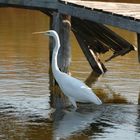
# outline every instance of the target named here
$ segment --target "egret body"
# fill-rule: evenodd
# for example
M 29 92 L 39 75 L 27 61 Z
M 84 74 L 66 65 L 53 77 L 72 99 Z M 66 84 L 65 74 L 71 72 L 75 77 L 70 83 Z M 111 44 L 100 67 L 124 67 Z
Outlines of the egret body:
M 50 31 L 40 32 L 36 32 L 39 33 L 44 33 L 46 35 L 53 37 L 55 44 L 52 57 L 52 71 L 54 76 L 56 80 L 59 85 L 59 86 L 63 92 L 65 96 L 67 96 L 69 100 L 76 109 L 77 107 L 76 102 L 88 102 L 93 103 L 98 105 L 102 104 L 102 101 L 92 92 L 91 88 L 90 88 L 81 81 L 67 74 L 60 71 L 58 67 L 57 61 L 57 57 L 60 46 L 60 40 L 58 35 L 56 31 L 52 30 L 48 30 Z

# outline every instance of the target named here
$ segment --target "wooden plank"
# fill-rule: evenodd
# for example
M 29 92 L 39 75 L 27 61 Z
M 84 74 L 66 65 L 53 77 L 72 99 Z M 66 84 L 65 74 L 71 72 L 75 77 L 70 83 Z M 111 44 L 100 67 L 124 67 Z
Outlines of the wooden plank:
M 110 36 L 111 35 L 108 35 L 106 30 L 101 30 L 103 29 L 101 25 L 100 27 L 99 24 L 95 23 L 95 24 L 91 22 L 87 21 L 85 23 L 85 28 L 89 29 L 90 33 L 91 31 L 96 34 L 97 38 L 99 39 L 106 44 L 114 51 L 118 51 L 122 48 L 121 45 L 114 41 Z
M 93 22 L 88 21 L 89 26 L 93 28 L 92 29 L 96 28 L 98 31 L 102 32 L 102 36 L 103 35 L 108 39 L 109 39 L 110 42 L 112 42 L 112 41 L 117 43 L 121 49 L 125 49 L 136 50 L 136 47 L 128 42 L 128 41 L 123 38 L 116 33 L 112 31 L 112 30 L 105 26 L 104 25 Z M 114 45 L 112 49 L 115 49 L 115 50 L 116 52 L 119 48 L 116 49 L 117 48 L 114 48 Z
M 91 1 L 85 1 L 81 0 L 83 1 L 71 0 L 59 0 L 61 1 L 65 1 L 66 4 L 71 4 L 69 3 L 73 4 L 80 5 L 80 6 L 92 8 L 92 9 L 95 8 L 105 10 L 103 9 L 109 10 L 107 9 L 112 9 L 112 11 L 115 10 L 122 10 L 122 9 L 126 10 L 126 11 L 130 9 L 130 10 L 132 9 L 139 10 L 140 12 L 140 4 L 135 4 L 133 3 L 129 4 L 131 3 L 127 3 L 111 2 L 107 2 Z
M 80 31 L 80 29 L 82 30 L 84 29 L 86 34 L 87 34 L 87 36 L 85 35 L 84 37 L 84 32 L 82 35 L 84 39 L 90 41 L 89 39 L 91 38 L 91 40 L 90 44 L 94 43 L 93 41 L 93 37 L 97 39 L 98 40 L 99 40 L 110 47 L 113 51 L 118 52 L 121 50 L 126 49 L 131 50 L 135 50 L 135 47 L 132 45 L 127 41 L 114 32 L 110 30 L 110 29 L 103 25 L 99 24 L 98 24 L 94 22 L 72 18 L 72 25 L 77 27 L 76 28 L 80 27 L 79 28 Z M 94 44 L 93 45 L 94 47 Z
M 106 68 L 105 67 L 98 58 L 96 54 L 88 48 L 88 47 L 85 43 L 83 38 L 82 38 L 80 33 L 76 31 L 74 31 L 74 33 L 76 37 L 77 41 L 78 41 L 80 46 L 88 61 L 93 70 L 94 71 L 99 74 L 102 74 L 106 72 Z
M 92 21 L 98 22 L 98 23 L 110 25 L 118 27 L 132 31 L 140 33 L 140 22 L 138 21 L 127 18 L 120 16 L 102 12 L 103 11 L 98 11 L 86 9 L 80 7 L 76 7 L 72 5 L 68 5 L 61 3 L 60 3 L 58 7 L 59 12 L 62 13 L 70 15 L 76 17 L 89 20 Z
M 72 27 L 74 30 L 72 31 L 79 32 L 77 33 L 81 35 L 80 36 L 84 41 L 85 45 L 90 47 L 90 49 L 97 53 L 104 53 L 110 50 L 114 52 L 112 56 L 105 61 L 107 61 L 111 60 L 111 59 L 120 55 L 124 55 L 131 51 L 132 50 L 136 50 L 136 48 L 131 44 L 127 41 L 125 40 L 117 34 L 105 26 L 100 24 L 98 24 L 94 22 L 83 20 L 78 19 L 73 17 L 72 20 Z
M 92 51 L 88 50 L 90 49 L 84 44 L 82 37 L 81 39 L 80 36 L 78 36 L 77 34 L 75 35 L 78 41 L 81 48 L 87 59 L 93 70 L 94 71 L 99 74 L 101 74 L 105 73 L 106 69 L 104 72 L 104 68 L 103 70 L 102 65 L 96 56 L 96 54 Z
M 110 30 L 110 29 L 103 25 L 95 23 L 95 22 L 86 21 L 86 27 L 90 29 L 89 30 L 94 32 L 95 34 L 96 32 L 97 38 L 97 39 L 101 39 L 104 43 L 110 47 L 110 49 L 114 51 L 114 53 L 109 59 L 105 60 L 108 61 L 115 57 L 120 55 L 124 55 L 131 51 L 132 50 L 136 50 L 136 47 L 131 44 L 120 36 L 114 32 Z

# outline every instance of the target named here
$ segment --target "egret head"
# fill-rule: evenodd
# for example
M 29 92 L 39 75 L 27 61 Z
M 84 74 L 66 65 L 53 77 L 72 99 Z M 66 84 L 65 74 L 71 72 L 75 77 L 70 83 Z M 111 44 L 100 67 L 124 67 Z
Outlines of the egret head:
M 48 36 L 52 36 L 52 37 L 56 36 L 57 32 L 53 30 L 49 30 L 47 31 L 35 32 L 32 34 L 43 34 Z
M 52 37 L 55 41 L 57 46 L 60 47 L 60 42 L 59 37 L 56 31 L 54 30 L 49 30 L 47 31 L 35 32 L 31 34 L 44 34 L 44 35 Z

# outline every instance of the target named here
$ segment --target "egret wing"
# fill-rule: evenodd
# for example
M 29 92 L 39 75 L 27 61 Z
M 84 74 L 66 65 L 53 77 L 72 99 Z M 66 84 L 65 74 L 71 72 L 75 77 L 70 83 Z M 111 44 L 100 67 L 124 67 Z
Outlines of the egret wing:
M 81 81 L 77 79 L 66 74 L 64 74 L 61 78 L 61 82 L 58 83 L 60 83 L 59 85 L 62 90 L 66 96 L 72 97 L 73 98 L 77 101 L 82 102 L 92 102 L 96 104 L 100 104 L 102 103 L 100 99 L 95 95 L 97 94 L 94 94 L 91 88 L 90 88 Z

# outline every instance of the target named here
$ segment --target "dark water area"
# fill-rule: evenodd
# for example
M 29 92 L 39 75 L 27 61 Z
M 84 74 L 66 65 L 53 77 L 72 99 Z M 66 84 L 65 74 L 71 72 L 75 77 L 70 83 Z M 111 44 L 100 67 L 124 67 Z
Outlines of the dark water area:
M 87 104 L 78 104 L 79 107 L 77 111 L 63 110 L 54 110 L 50 104 L 50 92 L 49 73 L 48 75 L 49 66 L 48 39 L 42 35 L 32 35 L 32 32 L 48 30 L 49 28 L 49 18 L 41 12 L 23 9 L 5 8 L 1 8 L 0 11 L 0 140 L 60 140 L 64 139 L 69 140 L 114 140 L 140 140 L 140 105 L 138 105 L 138 100 L 140 92 L 140 67 L 137 56 L 137 52 L 132 52 L 122 57 L 118 57 L 109 62 L 104 62 L 108 70 L 105 74 L 100 76 L 96 82 L 94 79 L 94 75 L 88 63 L 80 49 L 72 33 L 71 32 L 72 60 L 70 69 L 72 76 L 86 82 L 103 101 L 104 105 L 98 106 Z M 136 34 L 131 32 L 110 27 L 134 45 L 137 45 Z M 110 56 L 110 52 L 105 55 L 100 57 L 103 61 Z

